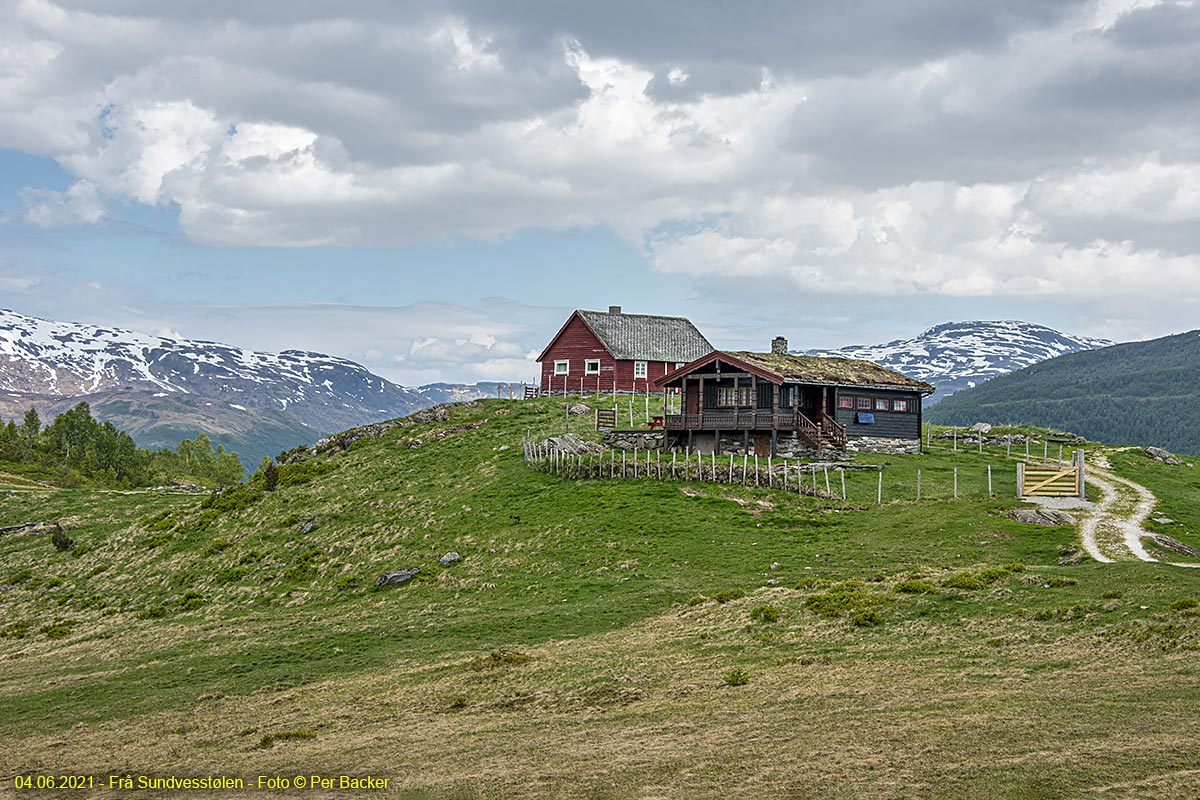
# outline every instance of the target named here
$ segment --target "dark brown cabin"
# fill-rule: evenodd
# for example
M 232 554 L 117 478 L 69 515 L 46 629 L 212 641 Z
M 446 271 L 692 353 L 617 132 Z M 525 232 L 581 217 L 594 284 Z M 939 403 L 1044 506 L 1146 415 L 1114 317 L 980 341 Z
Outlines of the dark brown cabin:
M 572 392 L 637 391 L 656 390 L 655 380 L 713 351 L 713 347 L 686 318 L 622 313 L 621 306 L 611 306 L 607 312 L 575 310 L 537 359 L 541 366 L 541 390 L 549 392 L 567 390 Z
M 820 450 L 877 449 L 919 451 L 922 423 L 921 399 L 935 390 L 933 386 L 868 361 L 787 354 L 787 341 L 779 336 L 772 343 L 772 353 L 716 350 L 654 381 L 658 387 L 682 390 L 684 413 L 665 416 L 667 444 L 707 452 L 755 453 L 762 455 L 809 456 Z

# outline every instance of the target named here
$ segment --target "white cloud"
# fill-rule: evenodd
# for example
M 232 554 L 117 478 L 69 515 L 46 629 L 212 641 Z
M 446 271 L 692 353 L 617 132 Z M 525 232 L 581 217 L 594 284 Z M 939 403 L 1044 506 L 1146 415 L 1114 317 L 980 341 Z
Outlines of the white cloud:
M 27 208 L 25 221 L 42 228 L 52 228 L 76 225 L 88 225 L 97 223 L 107 216 L 107 211 L 97 192 L 97 187 L 88 180 L 78 180 L 63 192 L 24 187 L 19 193 Z
M 737 280 L 767 294 L 784 285 L 800 292 L 1073 298 L 1117 291 L 1160 297 L 1200 296 L 1200 234 L 1185 229 L 1200 213 L 1200 125 L 1194 112 L 1200 43 L 1169 33 L 1200 14 L 1195 4 L 1133 0 L 1004 4 L 1004 10 L 935 2 L 904 11 L 880 2 L 868 27 L 828 8 L 780 5 L 771 21 L 706 4 L 694 6 L 697 24 L 679 33 L 676 6 L 620 8 L 601 19 L 564 6 L 527 16 L 518 8 L 441 1 L 401 12 L 376 5 L 368 16 L 351 7 L 331 19 L 301 3 L 269 19 L 249 7 L 228 17 L 185 5 L 136 15 L 73 10 L 46 0 L 23 0 L 0 9 L 0 146 L 53 155 L 78 181 L 64 193 L 27 189 L 28 221 L 41 226 L 95 223 L 106 216 L 102 200 L 178 206 L 181 229 L 193 242 L 277 247 L 395 245 L 470 237 L 496 241 L 526 227 L 606 226 L 644 252 L 657 271 L 691 278 L 703 291 L 722 292 Z M 378 348 L 385 363 L 505 363 L 520 340 L 478 324 L 471 330 L 427 330 Z M 1064 223 L 1121 220 L 1120 233 Z

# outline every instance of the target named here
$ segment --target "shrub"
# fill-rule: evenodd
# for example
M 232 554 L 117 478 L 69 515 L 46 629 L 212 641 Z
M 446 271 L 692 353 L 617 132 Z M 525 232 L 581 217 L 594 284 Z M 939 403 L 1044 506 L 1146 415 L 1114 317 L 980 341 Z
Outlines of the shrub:
M 733 687 L 745 685 L 749 682 L 749 674 L 744 670 L 740 668 L 734 668 L 724 673 L 722 677 L 722 684 Z
M 278 468 L 278 485 L 282 487 L 288 487 L 306 484 L 319 477 L 336 469 L 336 465 L 326 462 L 314 460 L 306 460 L 295 464 L 287 465 Z
M 872 626 L 878 624 L 882 619 L 881 613 L 875 608 L 862 608 L 855 611 L 851 617 L 851 623 L 855 626 Z
M 285 731 L 263 735 L 258 746 L 261 749 L 269 749 L 277 742 L 314 739 L 316 735 L 312 732 L 308 731 Z
M 192 591 L 185 593 L 179 602 L 179 606 L 182 611 L 194 610 L 204 605 L 206 601 L 202 594 Z
M 153 619 L 160 619 L 164 618 L 168 615 L 168 611 L 166 607 L 162 605 L 158 605 L 143 610 L 137 613 L 137 618 L 146 620 Z
M 50 639 L 60 639 L 68 636 L 74 623 L 70 621 L 60 620 L 54 623 L 43 626 L 40 630 Z
M 71 555 L 76 558 L 79 558 L 91 551 L 91 546 L 83 544 L 78 544 L 73 547 L 71 551 Z
M 690 607 L 696 606 L 704 603 L 708 599 L 701 595 L 694 595 L 687 601 L 687 605 Z
M 30 627 L 30 623 L 26 621 L 12 622 L 0 629 L 0 638 L 9 639 L 20 639 L 26 636 Z
M 338 577 L 334 582 L 333 586 L 335 590 L 340 591 L 350 590 L 358 587 L 361 578 L 357 575 L 351 574 L 347 574 Z
M 60 528 L 56 528 L 53 533 L 51 539 L 52 543 L 56 550 L 63 552 L 71 550 L 75 545 L 74 541 Z
M 796 584 L 794 588 L 798 590 L 802 590 L 826 587 L 832 585 L 832 581 L 822 578 L 810 577 L 802 580 Z
M 1174 600 L 1169 607 L 1171 612 L 1183 612 L 1200 607 L 1200 600 L 1193 597 L 1185 597 Z
M 468 702 L 466 696 L 460 694 L 452 698 L 448 706 L 449 710 L 458 710 L 466 707 Z
M 247 570 L 242 567 L 223 567 L 216 572 L 214 576 L 214 581 L 219 585 L 223 585 L 236 582 L 245 576 Z
M 275 491 L 279 482 L 279 469 L 274 461 L 269 460 L 262 471 L 262 483 L 264 491 L 269 492 Z
M 745 591 L 741 589 L 731 589 L 719 592 L 713 596 L 713 599 L 722 604 L 745 597 Z
M 908 578 L 896 584 L 894 591 L 898 593 L 921 594 L 936 594 L 940 592 L 935 585 L 929 581 L 917 578 Z
M 218 538 L 213 540 L 208 544 L 203 553 L 205 555 L 215 555 L 227 549 L 232 544 L 229 540 L 222 538 Z
M 470 662 L 469 668 L 474 671 L 486 671 L 520 665 L 530 661 L 531 657 L 520 652 L 509 650 L 496 650 L 485 656 L 477 657 Z
M 200 507 L 204 509 L 209 509 L 219 512 L 235 512 L 249 507 L 262 498 L 262 491 L 251 484 L 240 484 L 231 488 L 213 492 L 201 502 Z
M 749 615 L 751 619 L 770 623 L 777 622 L 780 618 L 782 614 L 782 610 L 777 606 L 769 604 L 764 604 L 755 607 L 750 611 Z
M 1101 595 L 1105 599 L 1118 599 L 1123 597 L 1123 592 L 1120 590 L 1110 589 L 1112 590 L 1107 590 Z
M 1043 586 L 1055 588 L 1074 585 L 1078 583 L 1076 579 L 1068 577 L 1058 576 L 1053 576 L 1048 578 L 1043 582 Z

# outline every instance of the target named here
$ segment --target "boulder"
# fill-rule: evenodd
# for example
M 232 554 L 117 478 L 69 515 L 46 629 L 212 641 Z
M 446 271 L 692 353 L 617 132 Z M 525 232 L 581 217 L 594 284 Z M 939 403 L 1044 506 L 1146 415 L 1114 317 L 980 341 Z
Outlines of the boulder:
M 1037 508 L 1021 508 L 1006 513 L 1007 517 L 1023 523 L 1049 527 L 1069 525 L 1073 525 L 1076 521 L 1074 516 L 1065 512 L 1053 509 L 1041 507 Z
M 375 583 L 375 587 L 380 587 L 394 585 L 401 585 L 411 580 L 419 574 L 422 570 L 415 568 L 387 571 L 380 574 Z
M 439 564 L 444 567 L 446 567 L 461 562 L 463 558 L 456 552 L 448 552 L 439 559 Z
M 1160 546 L 1166 549 L 1185 555 L 1194 557 L 1200 554 L 1196 549 L 1173 538 L 1162 534 L 1151 534 L 1148 538 Z
M 604 448 L 598 443 L 585 439 L 578 434 L 568 433 L 560 436 L 551 437 L 544 441 L 541 446 L 560 453 L 573 454 L 601 453 Z
M 980 422 L 971 426 L 970 430 L 977 433 L 986 434 L 992 430 L 992 426 L 988 423 Z
M 1148 456 L 1163 463 L 1173 465 L 1179 465 L 1183 463 L 1166 450 L 1152 446 L 1144 448 L 1143 452 Z
M 299 534 L 306 535 L 316 529 L 317 525 L 315 516 L 310 516 L 302 523 L 299 529 Z
M 449 417 L 449 409 L 444 405 L 439 405 L 417 411 L 410 415 L 409 419 L 416 423 L 427 424 L 437 422 L 446 421 Z
M 582 403 L 576 403 L 571 405 L 567 408 L 568 412 L 573 415 L 580 415 L 592 411 L 592 408 Z

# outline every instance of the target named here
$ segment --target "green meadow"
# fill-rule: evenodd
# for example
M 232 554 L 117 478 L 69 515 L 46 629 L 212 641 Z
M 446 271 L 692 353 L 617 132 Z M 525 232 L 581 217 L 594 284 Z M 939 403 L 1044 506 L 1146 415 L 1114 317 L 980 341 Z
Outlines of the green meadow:
M 1095 563 L 1081 553 L 1075 527 L 1039 527 L 1011 521 L 1017 454 L 939 438 L 920 456 L 856 456 L 854 463 L 883 469 L 846 472 L 846 500 L 837 473 L 817 472 L 818 497 L 772 488 L 642 478 L 570 480 L 527 467 L 520 442 L 564 431 L 562 398 L 455 405 L 445 422 L 406 424 L 280 470 L 278 488 L 263 492 L 260 475 L 233 491 L 211 495 L 47 489 L 15 478 L 0 487 L 0 527 L 35 521 L 60 522 L 70 546 L 45 534 L 0 534 L 0 795 L 15 792 L 13 776 L 142 774 L 159 776 L 340 774 L 387 776 L 390 786 L 353 795 L 387 797 L 1180 797 L 1200 795 L 1200 570 L 1143 562 Z M 1171 523 L 1149 527 L 1200 548 L 1200 469 L 1156 463 L 1135 450 L 1087 444 L 1089 458 L 1104 454 L 1116 473 L 1151 488 Z M 406 585 L 375 588 L 380 572 L 413 567 L 422 572 Z M 155 792 L 109 790 L 106 785 L 64 796 L 153 797 Z M 595 438 L 591 413 L 570 417 L 571 430 Z M 253 796 L 307 796 L 293 789 L 257 789 Z M 448 551 L 463 561 L 439 566 Z

